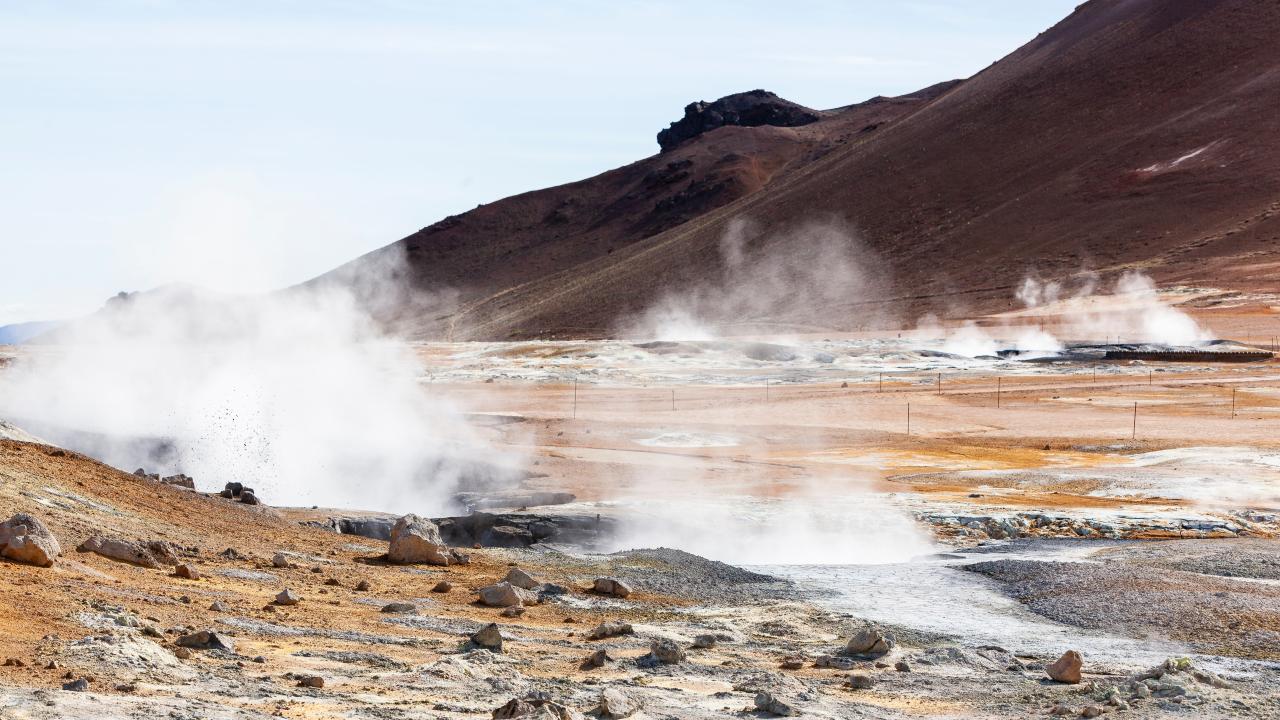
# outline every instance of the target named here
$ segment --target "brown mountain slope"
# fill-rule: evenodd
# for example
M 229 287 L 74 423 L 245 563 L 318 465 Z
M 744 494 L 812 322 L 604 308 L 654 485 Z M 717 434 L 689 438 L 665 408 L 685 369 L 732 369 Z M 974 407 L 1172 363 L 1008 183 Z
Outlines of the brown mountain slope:
M 438 335 L 451 325 L 448 310 L 454 301 L 465 306 L 522 284 L 549 278 L 567 269 L 593 261 L 607 262 L 617 251 L 761 190 L 795 168 L 805 167 L 863 135 L 875 133 L 956 85 L 953 80 L 898 98 L 879 98 L 827 112 L 812 111 L 820 120 L 799 127 L 755 126 L 725 126 L 681 142 L 678 147 L 581 181 L 510 197 L 435 223 L 391 245 L 368 254 L 309 283 L 341 282 L 370 293 L 380 315 L 387 319 L 410 306 L 414 312 L 400 319 L 401 329 L 416 335 Z M 400 275 L 399 258 L 406 258 L 412 286 L 431 295 L 427 302 L 412 302 L 399 291 L 385 297 L 385 284 L 364 282 L 371 270 L 375 280 L 389 270 Z M 440 312 L 440 292 L 456 293 Z M 418 312 L 424 306 L 438 312 Z
M 719 272 L 718 244 L 732 218 L 747 216 L 764 229 L 759 241 L 815 218 L 844 217 L 888 264 L 894 289 L 875 297 L 849 296 L 796 318 L 807 326 L 850 327 L 858 304 L 870 303 L 903 315 L 996 309 L 1011 302 L 1012 288 L 1029 270 L 1052 277 L 1089 268 L 1103 273 L 1137 265 L 1161 280 L 1244 289 L 1263 287 L 1280 260 L 1280 42 L 1280 5 L 1270 0 L 1092 0 L 1049 30 L 968 81 L 872 132 L 847 134 L 843 143 L 775 140 L 815 132 L 823 123 L 797 128 L 719 128 L 676 150 L 703 150 L 709 158 L 750 136 L 764 151 L 744 158 L 775 170 L 756 192 L 744 189 L 691 209 L 687 221 L 649 237 L 630 229 L 605 240 L 549 241 L 544 230 L 525 236 L 520 266 L 500 255 L 488 263 L 475 256 L 487 236 L 471 232 L 434 245 L 433 261 L 458 271 L 451 280 L 484 277 L 492 294 L 477 301 L 474 294 L 450 319 L 455 338 L 605 334 L 617 327 L 617 319 L 673 289 L 695 285 Z M 612 205 L 584 205 L 595 222 L 619 225 Z M 465 263 L 454 254 L 465 243 L 475 243 Z M 675 160 L 675 151 L 638 164 Z M 588 182 L 635 172 L 631 166 Z M 444 280 L 443 269 L 421 275 Z M 503 202 L 533 202 L 529 195 Z

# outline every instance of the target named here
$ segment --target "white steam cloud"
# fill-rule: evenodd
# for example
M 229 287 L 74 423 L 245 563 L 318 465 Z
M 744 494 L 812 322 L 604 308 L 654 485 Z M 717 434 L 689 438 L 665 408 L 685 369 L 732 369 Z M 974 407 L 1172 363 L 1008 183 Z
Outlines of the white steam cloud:
M 706 340 L 734 333 L 773 333 L 800 330 L 818 331 L 847 325 L 859 301 L 884 295 L 879 290 L 887 286 L 885 265 L 841 221 L 812 222 L 789 231 L 765 235 L 750 221 L 738 218 L 730 222 L 719 244 L 720 276 L 668 294 L 621 329 L 621 336 L 663 340 Z
M 1007 318 L 991 327 L 981 327 L 972 321 L 944 330 L 936 317 L 929 315 L 918 321 L 916 332 L 918 337 L 944 337 L 942 351 L 970 357 L 993 355 L 1000 349 L 1013 349 L 1025 355 L 1049 355 L 1063 350 L 1062 337 L 1088 342 L 1110 342 L 1186 346 L 1210 341 L 1215 337 L 1188 315 L 1167 303 L 1160 295 L 1153 280 L 1139 271 L 1127 271 L 1118 277 L 1108 293 L 1098 293 L 1100 282 L 1096 275 L 1086 274 L 1073 289 L 1061 281 L 1042 281 L 1032 276 L 1026 277 L 1014 295 L 1027 308 L 1015 319 Z M 1054 321 L 1051 331 L 1048 321 L 1051 317 Z
M 0 376 L 0 414 L 45 438 L 128 470 L 140 465 L 151 471 L 192 474 L 201 490 L 215 490 L 228 481 L 244 482 L 269 503 L 433 512 L 445 509 L 449 492 L 461 484 L 499 481 L 504 471 L 475 459 L 485 455 L 454 407 L 429 395 L 419 382 L 420 364 L 407 347 L 381 334 L 351 288 L 334 284 L 254 297 L 217 296 L 188 288 L 171 288 L 115 298 L 102 311 L 61 331 L 55 344 L 39 347 Z

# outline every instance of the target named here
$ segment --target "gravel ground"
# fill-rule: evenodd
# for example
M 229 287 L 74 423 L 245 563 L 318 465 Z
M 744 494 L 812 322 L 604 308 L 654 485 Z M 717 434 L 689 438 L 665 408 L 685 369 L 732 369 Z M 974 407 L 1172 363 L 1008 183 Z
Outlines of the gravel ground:
M 1217 576 L 1275 580 L 1280 580 L 1280 541 L 1263 539 L 1242 539 L 1228 540 L 1168 541 L 1125 545 L 1107 550 L 1099 554 L 1100 559 L 1142 564 L 1146 566 L 1186 571 Z
M 1001 582 L 1008 593 L 1036 613 L 1065 624 L 1109 631 L 1140 638 L 1159 637 L 1185 642 L 1200 651 L 1246 658 L 1280 660 L 1280 587 L 1125 562 L 1094 563 L 993 560 L 964 566 L 965 570 L 979 573 Z

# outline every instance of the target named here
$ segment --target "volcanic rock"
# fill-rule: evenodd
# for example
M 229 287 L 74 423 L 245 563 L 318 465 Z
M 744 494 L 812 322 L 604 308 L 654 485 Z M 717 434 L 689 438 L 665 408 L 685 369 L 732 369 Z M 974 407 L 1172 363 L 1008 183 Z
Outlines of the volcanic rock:
M 868 689 L 874 686 L 875 682 L 873 677 L 869 674 L 865 673 L 855 672 L 850 675 L 848 682 L 850 688 L 857 689 Z
M 305 676 L 299 680 L 298 685 L 300 687 L 316 688 L 319 689 L 324 687 L 325 683 L 324 679 L 319 676 Z
M 754 704 L 757 710 L 776 716 L 792 716 L 800 714 L 794 706 L 775 697 L 770 693 L 766 691 L 759 691 L 754 698 Z
M 417 607 L 411 603 L 396 602 L 385 605 L 379 610 L 383 613 L 412 614 L 417 613 Z
M 449 593 L 452 589 L 452 585 L 449 581 L 441 580 L 432 588 L 432 592 L 437 593 Z
M 535 595 L 528 591 L 517 587 L 508 582 L 501 582 L 479 589 L 479 599 L 482 604 L 492 607 L 508 607 L 514 605 L 536 604 L 537 600 Z
M 628 597 L 632 591 L 630 587 L 625 583 L 614 578 L 606 578 L 596 578 L 593 587 L 593 592 L 606 595 L 622 598 Z
M 186 648 L 204 650 L 220 650 L 228 652 L 234 652 L 234 642 L 228 637 L 211 630 L 206 630 L 180 636 L 175 642 L 179 646 L 179 650 Z M 177 656 L 182 657 L 179 653 L 175 652 Z
M 75 680 L 62 684 L 62 690 L 66 691 L 83 692 L 87 691 L 90 688 L 87 680 L 83 678 L 80 678 Z
M 677 643 L 669 639 L 660 638 L 651 641 L 651 657 L 659 663 L 664 664 L 676 664 L 685 660 L 685 652 Z
M 845 651 L 851 655 L 876 656 L 881 656 L 888 653 L 893 647 L 893 640 L 874 627 L 861 630 L 848 641 Z
M 1052 680 L 1063 683 L 1076 684 L 1081 682 L 1082 657 L 1076 650 L 1067 650 L 1058 660 L 1046 667 L 1046 673 Z
M 26 513 L 17 513 L 0 525 L 0 556 L 22 563 L 45 567 L 52 566 L 56 557 L 61 553 L 61 548 L 57 540 L 40 519 Z
M 291 565 L 286 555 L 280 552 L 276 552 L 272 558 L 272 566 L 278 568 L 287 568 Z
M 634 634 L 634 630 L 629 623 L 619 622 L 604 622 L 594 628 L 586 635 L 586 639 L 591 640 L 599 640 L 624 635 Z
M 177 577 L 194 580 L 197 580 L 201 578 L 201 574 L 198 569 L 194 565 L 183 563 L 176 566 L 174 573 Z
M 400 518 L 391 530 L 388 560 L 393 563 L 404 564 L 421 563 L 448 566 L 453 560 L 447 546 L 443 543 L 437 526 L 433 523 L 410 513 Z
M 628 717 L 639 711 L 640 705 L 637 701 L 617 688 L 609 687 L 602 690 L 599 701 L 598 710 L 600 718 L 611 718 L 618 719 Z
M 301 598 L 290 589 L 286 588 L 277 594 L 274 600 L 275 604 L 283 606 L 289 606 L 296 605 L 300 602 Z
M 177 564 L 178 558 L 172 547 L 162 541 L 148 541 L 144 543 L 130 541 L 117 538 L 94 535 L 76 547 L 78 552 L 92 552 L 110 559 L 152 569 L 156 569 Z
M 533 590 L 540 584 L 526 572 L 517 567 L 512 567 L 504 577 L 503 581 L 511 584 L 516 587 L 528 590 Z
M 716 647 L 717 640 L 715 636 L 710 634 L 699 634 L 694 638 L 693 647 L 697 649 L 708 649 Z
M 504 639 L 500 631 L 499 626 L 495 623 L 490 623 L 482 628 L 470 637 L 471 642 L 477 646 L 495 652 L 502 652 Z
M 587 670 L 601 667 L 607 662 L 612 662 L 613 658 L 603 648 L 595 651 L 582 660 L 579 666 L 580 670 Z
M 683 118 L 658 133 L 657 140 L 663 153 L 668 151 L 696 136 L 726 125 L 751 127 L 768 125 L 783 127 L 794 127 L 813 123 L 820 119 L 819 114 L 813 110 L 781 98 L 770 92 L 759 89 L 725 96 L 711 103 L 703 101 L 694 102 L 685 107 Z

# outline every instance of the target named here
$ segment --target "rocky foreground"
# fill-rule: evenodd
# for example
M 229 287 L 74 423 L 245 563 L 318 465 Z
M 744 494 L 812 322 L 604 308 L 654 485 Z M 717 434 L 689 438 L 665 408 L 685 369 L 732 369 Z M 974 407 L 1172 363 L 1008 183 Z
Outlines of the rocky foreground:
M 0 718 L 194 718 L 317 717 L 382 718 L 491 718 L 932 717 L 1101 716 L 1280 717 L 1276 673 L 1264 663 L 1238 663 L 1214 672 L 1199 658 L 1173 658 L 1155 667 L 1105 667 L 1066 648 L 1052 656 L 1030 657 L 952 637 L 926 635 L 829 613 L 809 601 L 806 588 L 669 549 L 577 556 L 544 549 L 451 547 L 433 522 L 409 515 L 398 520 L 385 541 L 342 535 L 288 521 L 270 508 L 117 471 L 71 453 L 30 443 L 0 442 L 0 506 L 16 511 L 0 528 L 0 659 Z M 1028 604 L 1045 603 L 1067 623 L 1079 620 L 1053 602 L 1051 581 L 1020 565 L 987 564 L 976 570 L 1029 589 Z

